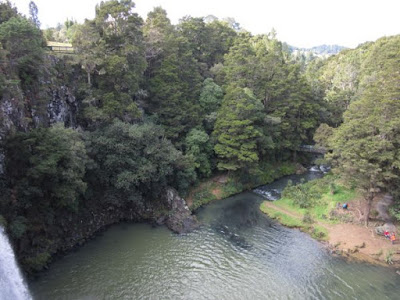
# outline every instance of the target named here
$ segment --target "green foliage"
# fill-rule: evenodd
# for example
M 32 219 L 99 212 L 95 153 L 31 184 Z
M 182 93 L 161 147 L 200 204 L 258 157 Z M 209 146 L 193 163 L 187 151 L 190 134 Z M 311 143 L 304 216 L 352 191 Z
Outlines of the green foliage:
M 400 203 L 398 202 L 396 202 L 393 206 L 389 208 L 389 211 L 392 217 L 393 216 L 396 220 L 400 221 Z
M 283 197 L 293 199 L 293 202 L 301 208 L 310 208 L 314 207 L 316 203 L 321 196 L 321 194 L 317 192 L 314 188 L 313 190 L 311 184 L 300 184 L 296 185 L 289 185 L 283 190 L 282 194 Z
M 398 87 L 400 76 L 398 70 L 400 66 L 400 60 L 397 54 L 400 46 L 400 36 L 382 39 L 372 46 L 371 52 L 366 62 L 366 68 L 369 74 L 365 76 L 364 82 L 362 82 L 363 89 L 358 99 L 350 104 L 349 108 L 344 115 L 344 123 L 335 130 L 329 144 L 333 152 L 327 156 L 335 163 L 336 169 L 348 182 L 357 186 L 363 192 L 369 208 L 375 194 L 382 189 L 389 189 L 398 190 L 400 170 L 400 158 L 399 154 L 400 140 L 400 91 Z M 365 220 L 368 222 L 368 212 Z
M 264 213 L 268 215 L 270 217 L 277 220 L 283 225 L 292 228 L 300 228 L 304 225 L 303 224 L 301 220 L 292 216 L 286 214 L 278 210 L 268 206 L 264 203 L 263 202 L 260 206 L 260 210 Z
M 19 17 L 12 17 L 7 21 L 0 24 L 0 41 L 4 51 L 4 54 L 8 62 L 7 67 L 9 68 L 8 72 L 8 76 L 13 75 L 22 80 L 22 85 L 25 87 L 32 86 L 33 82 L 38 79 L 40 66 L 43 62 L 43 56 L 44 52 L 43 47 L 44 42 L 41 31 L 26 19 L 18 16 Z
M 87 73 L 88 81 L 88 92 L 86 96 L 86 102 L 85 116 L 92 121 L 110 121 L 116 117 L 122 120 L 131 121 L 140 117 L 140 113 L 133 99 L 139 88 L 139 84 L 146 66 L 143 36 L 141 29 L 142 20 L 137 14 L 133 13 L 134 3 L 129 0 L 121 1 L 113 0 L 100 3 L 96 8 L 96 18 L 92 21 L 87 21 L 77 29 L 73 42 L 74 47 L 80 56 L 82 66 Z
M 205 188 L 197 192 L 196 192 L 193 198 L 193 205 L 191 206 L 191 210 L 194 211 L 198 209 L 198 208 L 211 202 L 217 199 L 217 197 L 213 194 L 211 189 L 207 189 Z
M 36 271 L 41 271 L 47 265 L 51 258 L 51 256 L 49 253 L 45 252 L 41 252 L 35 256 L 24 259 L 23 264 L 29 272 Z
M 191 155 L 194 159 L 194 165 L 198 172 L 202 177 L 207 177 L 211 175 L 212 167 L 211 163 L 212 149 L 212 145 L 209 137 L 207 133 L 202 130 L 196 129 L 192 129 L 187 136 L 185 140 L 186 155 Z
M 204 119 L 204 124 L 209 133 L 211 132 L 214 126 L 216 119 L 216 114 L 221 104 L 223 96 L 223 91 L 221 87 L 214 83 L 214 81 L 210 78 L 206 78 L 203 83 L 203 87 L 200 94 L 199 102 L 204 115 L 205 115 Z
M 132 125 L 115 120 L 112 124 L 102 129 L 99 129 L 89 135 L 89 154 L 96 164 L 89 174 L 89 179 L 94 189 L 101 187 L 99 191 L 102 195 L 101 198 L 105 201 L 119 205 L 127 201 L 142 201 L 144 193 L 148 196 L 156 196 L 168 182 L 168 178 L 172 176 L 175 170 L 185 162 L 181 153 L 175 149 L 171 142 L 165 139 L 163 132 L 160 128 L 152 124 L 136 124 Z
M 79 133 L 71 129 L 66 129 L 60 124 L 48 129 L 43 128 L 35 129 L 28 133 L 18 133 L 8 138 L 4 145 L 4 150 L 6 154 L 6 172 L 17 206 L 23 207 L 38 206 L 46 206 L 75 208 L 78 202 L 79 196 L 86 190 L 86 184 L 83 180 L 87 158 L 84 144 Z
M 273 35 L 267 35 L 252 37 L 248 34 L 244 33 L 238 36 L 229 52 L 225 57 L 224 66 L 222 72 L 227 85 L 251 89 L 256 97 L 263 105 L 263 123 L 259 152 L 269 158 L 285 159 L 285 152 L 290 154 L 298 149 L 300 145 L 310 140 L 315 129 L 319 123 L 319 115 L 320 105 L 315 97 L 311 94 L 311 89 L 301 72 L 300 65 L 287 63 L 287 54 L 282 47 L 281 43 Z
M 17 17 L 20 16 L 15 6 L 13 6 L 11 2 L 8 0 L 6 1 L 2 1 L 0 4 L 0 24 L 6 22 L 13 17 Z
M 390 250 L 386 253 L 385 258 L 385 262 L 388 264 L 393 264 L 393 257 L 394 253 L 393 250 Z
M 217 141 L 214 149 L 220 160 L 218 164 L 218 169 L 234 171 L 240 169 L 249 167 L 259 160 L 257 149 L 257 140 L 261 135 L 260 131 L 255 127 L 261 117 L 260 113 L 262 109 L 261 103 L 256 99 L 250 90 L 238 88 L 229 88 L 218 114 L 217 120 L 213 134 Z
M 310 224 L 314 223 L 314 221 L 311 215 L 310 211 L 307 210 L 303 216 L 302 222 L 305 223 Z
M 334 129 L 328 125 L 323 123 L 323 124 L 320 125 L 315 132 L 313 139 L 317 144 L 319 146 L 324 147 L 328 149 L 330 144 L 329 139 L 332 138 Z

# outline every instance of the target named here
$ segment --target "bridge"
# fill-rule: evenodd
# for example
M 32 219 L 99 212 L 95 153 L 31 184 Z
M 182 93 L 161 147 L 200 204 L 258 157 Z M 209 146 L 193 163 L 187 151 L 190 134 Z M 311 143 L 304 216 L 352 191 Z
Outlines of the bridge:
M 301 145 L 299 149 L 299 151 L 313 153 L 324 154 L 328 151 L 323 147 L 317 147 L 314 145 Z
M 52 51 L 52 52 L 68 54 L 74 54 L 75 52 L 74 47 L 73 49 L 72 44 L 66 43 L 57 42 L 51 41 L 47 41 L 47 46 L 48 50 Z

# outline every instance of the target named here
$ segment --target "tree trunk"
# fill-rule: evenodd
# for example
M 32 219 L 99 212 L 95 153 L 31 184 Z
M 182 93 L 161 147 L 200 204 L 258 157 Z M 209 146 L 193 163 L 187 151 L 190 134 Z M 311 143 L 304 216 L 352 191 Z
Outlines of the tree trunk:
M 294 163 L 297 162 L 297 152 L 295 149 L 292 154 L 292 158 Z
M 87 76 L 88 82 L 89 87 L 91 87 L 91 79 L 90 72 L 87 72 Z
M 372 202 L 374 197 L 374 193 L 372 192 L 368 192 L 367 196 L 365 198 L 366 202 L 365 217 L 365 226 L 368 227 L 368 225 L 370 213 Z

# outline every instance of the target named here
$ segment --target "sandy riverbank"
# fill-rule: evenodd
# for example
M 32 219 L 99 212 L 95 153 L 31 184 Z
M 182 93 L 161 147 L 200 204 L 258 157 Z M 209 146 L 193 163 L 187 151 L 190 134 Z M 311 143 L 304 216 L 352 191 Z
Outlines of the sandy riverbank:
M 394 245 L 387 239 L 379 235 L 375 231 L 375 226 L 382 225 L 382 221 L 376 220 L 372 220 L 367 228 L 361 223 L 359 214 L 363 207 L 360 207 L 362 202 L 357 199 L 349 203 L 350 210 L 345 213 L 354 216 L 352 223 L 340 223 L 324 222 L 319 220 L 312 224 L 307 225 L 307 227 L 298 226 L 304 231 L 312 233 L 313 227 L 321 227 L 326 234 L 321 239 L 327 246 L 333 254 L 341 255 L 350 258 L 388 266 L 393 266 L 400 267 L 400 241 L 397 234 L 397 240 Z M 293 220 L 297 220 L 301 223 L 304 216 L 287 208 L 276 205 L 274 202 L 266 201 L 260 207 L 263 212 L 280 221 L 284 219 L 278 216 L 285 215 Z M 373 207 L 379 206 L 379 197 L 374 202 Z M 297 226 L 291 226 L 283 221 L 283 225 L 289 225 L 289 227 L 299 227 Z M 338 213 L 342 213 L 341 208 L 337 208 Z

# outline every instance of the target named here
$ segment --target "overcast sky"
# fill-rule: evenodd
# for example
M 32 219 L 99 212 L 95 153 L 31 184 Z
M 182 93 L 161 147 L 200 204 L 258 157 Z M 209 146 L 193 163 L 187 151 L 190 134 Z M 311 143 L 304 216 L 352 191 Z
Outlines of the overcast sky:
M 400 0 L 262 0 L 172 0 L 136 0 L 136 10 L 144 19 L 154 6 L 161 6 L 166 10 L 171 21 L 176 24 L 181 17 L 188 15 L 195 17 L 213 15 L 219 18 L 232 17 L 245 29 L 255 34 L 266 33 L 270 32 L 272 28 L 276 29 L 278 39 L 299 47 L 310 47 L 325 44 L 337 44 L 349 47 L 354 47 L 366 41 L 373 41 L 383 36 L 400 34 Z M 101 1 L 95 0 L 34 0 L 39 10 L 39 17 L 43 28 L 54 26 L 58 23 L 63 23 L 67 17 L 72 17 L 80 22 L 86 18 L 93 19 L 95 4 Z M 28 5 L 31 0 L 11 0 L 23 14 L 28 14 Z

